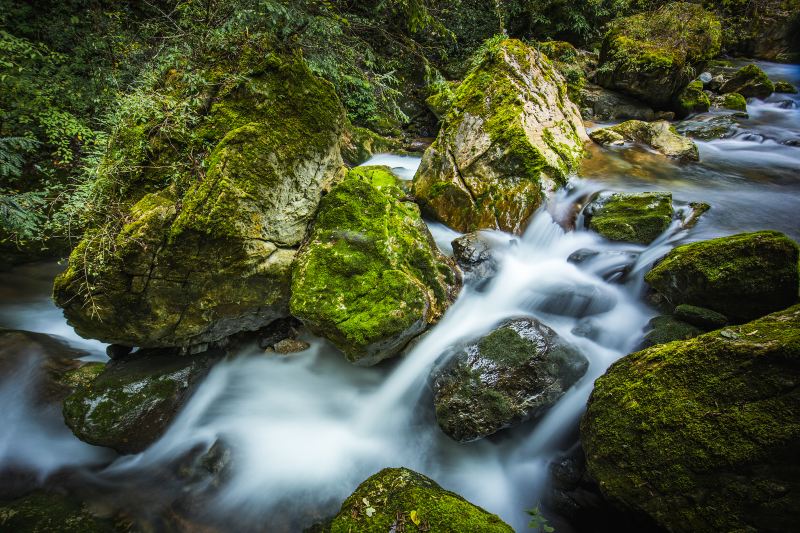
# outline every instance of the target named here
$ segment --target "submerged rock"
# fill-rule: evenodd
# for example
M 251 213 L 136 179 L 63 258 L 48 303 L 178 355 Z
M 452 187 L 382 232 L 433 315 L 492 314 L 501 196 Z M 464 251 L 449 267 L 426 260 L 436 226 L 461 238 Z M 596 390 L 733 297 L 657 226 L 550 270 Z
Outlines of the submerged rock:
M 386 171 L 360 167 L 350 172 L 344 181 L 332 189 L 323 200 L 309 237 L 299 253 L 293 271 L 291 311 L 313 331 L 331 341 L 344 352 L 349 361 L 362 365 L 371 365 L 400 352 L 408 342 L 437 320 L 454 299 L 461 287 L 461 278 L 451 261 L 440 253 L 416 205 L 404 200 L 405 195 L 393 182 L 396 178 Z
M 699 154 L 697 146 L 689 139 L 680 135 L 675 128 L 665 121 L 649 122 L 631 120 L 611 127 L 593 131 L 590 135 L 591 139 L 601 145 L 616 144 L 620 137 L 626 141 L 641 143 L 650 147 L 666 156 L 685 161 L 699 161 Z
M 498 229 L 521 234 L 526 221 L 551 193 L 566 183 L 567 176 L 583 155 L 583 143 L 587 139 L 577 106 L 570 101 L 564 80 L 545 56 L 517 40 L 507 39 L 490 45 L 455 91 L 452 104 L 435 142 L 425 153 L 414 181 L 413 192 L 425 210 L 454 229 L 464 233 L 481 229 Z
M 716 139 L 727 138 L 732 137 L 736 132 L 739 125 L 734 114 L 702 114 L 682 122 L 676 126 L 677 132 L 688 137 L 708 141 Z
M 328 530 L 332 533 L 406 531 L 458 531 L 505 532 L 512 533 L 513 529 L 496 516 L 472 504 L 453 492 L 445 490 L 428 477 L 405 468 L 387 468 L 365 480 L 343 503 L 340 511 L 332 521 Z
M 124 346 L 153 347 L 186 347 L 218 341 L 238 332 L 256 330 L 288 313 L 290 271 L 296 248 L 303 238 L 324 190 L 344 169 L 338 145 L 346 117 L 331 84 L 311 74 L 301 59 L 268 55 L 259 66 L 216 94 L 195 135 L 213 148 L 178 180 L 168 176 L 153 176 L 151 168 L 172 168 L 204 152 L 201 146 L 193 153 L 157 151 L 156 137 L 136 137 L 138 128 L 116 132 L 103 168 L 119 165 L 140 169 L 120 193 L 130 207 L 120 215 L 120 227 L 90 230 L 71 254 L 68 269 L 55 280 L 54 299 L 80 335 Z M 128 146 L 131 142 L 146 146 L 145 156 Z M 136 201 L 136 194 L 155 189 Z
M 752 232 L 684 245 L 675 248 L 651 270 L 645 275 L 645 280 L 674 305 L 687 304 L 705 307 L 723 314 L 734 322 L 743 322 L 792 305 L 798 301 L 798 245 L 782 234 L 774 231 Z
M 746 98 L 753 97 L 763 99 L 771 95 L 774 91 L 775 87 L 765 72 L 757 66 L 752 63 L 741 68 L 720 87 L 720 92 L 725 93 L 737 93 Z
M 565 343 L 552 329 L 533 319 L 524 318 L 509 320 L 481 339 L 460 349 L 434 377 L 434 397 L 437 421 L 447 435 L 460 442 L 466 442 L 490 435 L 502 429 L 528 419 L 541 417 L 588 369 L 588 361 L 575 348 Z
M 721 30 L 719 21 L 700 5 L 686 2 L 672 2 L 653 12 L 638 14 L 615 21 L 603 41 L 596 79 L 599 84 L 607 88 L 624 92 L 658 108 L 668 108 L 691 80 L 690 73 L 696 67 L 719 53 L 721 44 Z
M 139 453 L 161 436 L 192 392 L 196 384 L 206 375 L 219 354 L 208 354 L 192 356 L 178 356 L 168 353 L 152 353 L 144 351 L 106 364 L 86 365 L 66 376 L 75 386 L 75 392 L 65 399 L 63 409 L 65 422 L 77 437 L 88 443 L 112 448 L 121 453 Z
M 650 244 L 668 228 L 673 217 L 672 194 L 667 192 L 647 192 L 643 193 L 610 193 L 601 194 L 584 209 L 585 226 L 610 240 L 643 244 Z
M 796 306 L 745 325 L 712 332 L 690 340 L 653 347 L 622 358 L 597 380 L 581 425 L 581 439 L 586 452 L 588 470 L 606 496 L 630 510 L 646 513 L 661 527 L 670 531 L 789 531 L 800 521 L 800 467 L 796 459 L 800 454 L 800 387 L 800 307 Z
M 59 494 L 38 491 L 17 500 L 0 505 L 0 531 L 16 532 L 45 533 L 51 532 L 68 533 L 106 533 L 130 531 L 130 524 L 110 518 L 101 518 L 90 512 L 86 505 L 67 496 Z

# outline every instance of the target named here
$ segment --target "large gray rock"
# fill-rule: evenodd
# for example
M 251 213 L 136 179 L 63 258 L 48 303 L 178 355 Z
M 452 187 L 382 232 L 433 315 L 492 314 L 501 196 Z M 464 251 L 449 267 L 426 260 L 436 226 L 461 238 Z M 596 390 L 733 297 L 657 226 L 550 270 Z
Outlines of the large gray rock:
M 656 118 L 656 112 L 648 105 L 632 97 L 589 83 L 581 89 L 582 105 L 592 111 L 590 118 L 600 121 L 636 120 L 651 121 Z
M 436 141 L 425 153 L 414 182 L 413 193 L 428 212 L 458 231 L 467 232 L 483 229 L 498 229 L 520 234 L 529 216 L 557 189 L 566 183 L 567 176 L 583 155 L 583 144 L 587 139 L 578 108 L 569 99 L 564 79 L 543 55 L 517 40 L 508 39 L 491 45 L 457 89 Z
M 433 386 L 437 421 L 447 435 L 460 442 L 476 440 L 528 419 L 541 417 L 586 371 L 589 362 L 575 348 L 567 344 L 550 328 L 534 319 L 522 318 L 507 321 L 478 341 L 462 347 L 443 368 L 436 373 Z

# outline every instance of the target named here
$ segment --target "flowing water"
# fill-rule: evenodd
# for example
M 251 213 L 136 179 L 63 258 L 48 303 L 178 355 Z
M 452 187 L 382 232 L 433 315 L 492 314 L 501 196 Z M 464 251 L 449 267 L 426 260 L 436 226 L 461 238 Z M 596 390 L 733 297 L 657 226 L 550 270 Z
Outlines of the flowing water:
M 700 144 L 701 164 L 679 165 L 639 148 L 612 150 L 594 149 L 579 179 L 559 195 L 551 209 L 538 212 L 521 238 L 493 231 L 501 266 L 493 280 L 479 290 L 468 285 L 443 319 L 400 360 L 375 368 L 353 368 L 327 342 L 309 337 L 311 349 L 290 357 L 268 356 L 254 349 L 216 365 L 163 437 L 142 454 L 119 458 L 100 468 L 103 452 L 72 439 L 56 415 L 26 400 L 26 380 L 15 378 L 0 383 L 0 398 L 6 412 L 0 420 L 6 432 L 0 440 L 0 467 L 28 468 L 45 484 L 50 473 L 67 468 L 77 473 L 81 487 L 95 498 L 155 518 L 179 500 L 201 502 L 190 509 L 195 521 L 225 524 L 227 530 L 295 531 L 332 514 L 361 481 L 386 466 L 404 466 L 423 472 L 444 486 L 495 513 L 521 531 L 527 528 L 526 510 L 535 506 L 546 490 L 548 461 L 575 441 L 577 425 L 594 381 L 611 363 L 637 347 L 646 323 L 656 313 L 643 303 L 643 276 L 651 264 L 677 243 L 751 230 L 778 229 L 800 240 L 796 215 L 800 208 L 800 148 L 786 143 L 800 137 L 798 98 L 782 95 L 748 105 L 751 116 L 733 138 Z M 531 315 L 546 323 L 585 354 L 591 363 L 588 372 L 544 417 L 475 443 L 456 444 L 437 429 L 428 377 L 451 347 L 483 335 L 505 318 Z M 604 190 L 672 190 L 679 208 L 692 201 L 705 201 L 713 207 L 690 232 L 675 224 L 649 247 L 608 242 L 580 228 L 572 232 L 564 214 L 594 192 Z M 47 297 L 56 266 L 25 267 L 3 277 L 0 325 L 52 333 L 87 351 L 88 357 L 101 358 L 101 344 L 76 338 Z M 219 482 L 173 473 L 173 466 L 213 447 L 222 442 L 232 458 Z M 369 163 L 390 165 L 405 179 L 412 177 L 420 159 L 409 156 L 381 155 Z M 799 68 L 766 64 L 765 68 L 776 78 L 800 83 Z M 445 253 L 456 232 L 431 222 L 432 232 Z M 580 248 L 605 252 L 577 266 L 567 258 Z

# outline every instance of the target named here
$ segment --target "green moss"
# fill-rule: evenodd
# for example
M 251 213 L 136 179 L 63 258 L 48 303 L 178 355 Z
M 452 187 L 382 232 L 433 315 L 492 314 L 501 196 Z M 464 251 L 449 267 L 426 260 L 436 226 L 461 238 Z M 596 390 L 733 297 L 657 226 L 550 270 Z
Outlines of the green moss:
M 774 93 L 791 94 L 797 94 L 798 90 L 795 86 L 788 82 L 784 81 L 779 81 L 774 83 Z
M 741 94 L 734 92 L 723 95 L 722 104 L 722 108 L 746 112 L 747 110 L 747 101 Z
M 703 89 L 703 83 L 699 80 L 695 80 L 679 93 L 676 101 L 674 110 L 678 118 L 683 118 L 693 113 L 707 112 L 711 105 L 710 99 Z
M 374 187 L 373 180 L 384 181 L 391 175 L 373 167 L 353 171 L 323 199 L 310 237 L 299 253 L 293 272 L 290 307 L 293 314 L 340 347 L 351 361 L 369 365 L 396 353 L 414 336 L 440 317 L 460 284 L 446 259 L 438 252 L 415 204 L 401 201 L 399 190 L 393 186 Z
M 360 166 L 349 171 L 348 179 L 361 179 L 386 195 L 398 198 L 405 196 L 403 192 L 403 186 L 401 180 L 392 171 L 390 167 L 386 166 Z
M 765 231 L 747 233 L 684 245 L 674 249 L 645 276 L 645 280 L 675 305 L 684 303 L 706 307 L 723 314 L 735 322 L 750 320 L 770 312 L 790 306 L 798 301 L 798 245 L 779 232 Z
M 654 317 L 649 323 L 651 329 L 645 336 L 641 347 L 648 347 L 661 344 L 665 344 L 673 341 L 690 339 L 701 334 L 702 330 L 675 317 L 670 315 Z
M 728 93 L 735 92 L 740 94 L 747 99 L 753 97 L 763 99 L 771 95 L 775 91 L 775 86 L 764 71 L 755 64 L 748 64 L 737 71 L 729 80 L 724 83 L 720 89 L 721 93 Z
M 669 227 L 673 217 L 672 197 L 671 193 L 639 193 L 635 194 L 617 193 L 599 199 L 589 206 L 586 215 L 586 226 L 609 240 L 645 244 L 651 243 Z
M 780 531 L 793 528 L 800 516 L 800 467 L 795 459 L 800 453 L 800 389 L 796 385 L 800 379 L 800 307 L 794 307 L 743 326 L 720 330 L 686 341 L 664 344 L 627 356 L 616 363 L 596 383 L 580 429 L 590 474 L 598 481 L 604 493 L 629 508 L 646 513 L 666 530 L 719 531 Z
M 405 468 L 387 468 L 364 481 L 342 505 L 341 511 L 333 520 L 330 527 L 331 533 L 382 532 L 403 529 L 407 531 L 451 531 L 512 532 L 513 530 L 498 517 L 468 502 L 455 493 L 444 490 L 431 479 Z
M 402 149 L 402 143 L 395 139 L 382 136 L 368 129 L 350 124 L 345 130 L 342 140 L 341 146 L 342 156 L 347 164 L 351 166 L 356 166 L 365 162 L 374 154 L 382 152 L 395 152 Z
M 511 327 L 504 327 L 495 330 L 480 340 L 478 344 L 479 349 L 482 356 L 499 364 L 504 364 L 511 365 L 520 364 L 528 360 L 538 351 L 536 345 L 531 341 L 523 337 Z
M 63 495 L 40 492 L 35 492 L 20 499 L 0 506 L 0 530 L 9 532 L 40 533 L 62 532 L 67 533 L 105 533 L 130 530 L 127 526 L 107 518 L 100 518 L 94 515 L 82 504 Z

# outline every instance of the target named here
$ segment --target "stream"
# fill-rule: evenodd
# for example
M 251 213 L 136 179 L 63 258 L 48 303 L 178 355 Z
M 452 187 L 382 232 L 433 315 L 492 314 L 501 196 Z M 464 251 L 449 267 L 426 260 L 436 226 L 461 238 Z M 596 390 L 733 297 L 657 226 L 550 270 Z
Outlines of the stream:
M 595 381 L 614 361 L 636 349 L 648 320 L 657 314 L 643 302 L 644 276 L 651 264 L 677 244 L 751 230 L 776 229 L 800 241 L 800 178 L 800 98 L 796 95 L 774 95 L 765 101 L 751 101 L 740 129 L 731 138 L 699 143 L 700 164 L 678 164 L 643 148 L 605 149 L 594 147 L 580 175 L 556 197 L 550 209 L 537 212 L 521 237 L 490 231 L 499 248 L 500 272 L 479 290 L 468 285 L 444 317 L 399 360 L 371 368 L 353 367 L 326 341 L 306 336 L 312 348 L 290 357 L 267 356 L 255 349 L 217 364 L 162 438 L 141 454 L 108 459 L 108 451 L 79 442 L 64 425 L 58 412 L 35 405 L 26 390 L 35 378 L 26 367 L 0 379 L 0 428 L 0 470 L 20 469 L 32 474 L 40 485 L 64 483 L 106 506 L 123 508 L 156 524 L 175 501 L 193 499 L 192 520 L 238 531 L 298 531 L 333 514 L 359 483 L 385 466 L 405 466 L 428 475 L 442 485 L 503 518 L 518 531 L 527 530 L 527 511 L 543 499 L 548 483 L 548 463 L 576 443 L 578 422 Z M 524 424 L 477 442 L 459 445 L 443 434 L 436 424 L 428 376 L 450 347 L 482 336 L 507 317 L 535 316 L 580 350 L 591 361 L 587 374 L 538 422 Z M 581 228 L 568 232 L 553 220 L 599 190 L 628 191 L 672 191 L 677 210 L 697 200 L 713 207 L 692 230 L 681 230 L 677 222 L 649 247 L 609 242 Z M 106 360 L 102 343 L 78 338 L 49 299 L 53 278 L 62 267 L 49 263 L 24 266 L 0 275 L 0 326 L 49 333 L 86 352 L 85 360 Z M 232 457 L 219 484 L 172 473 L 172 466 L 214 448 L 221 441 Z M 391 165 L 402 179 L 411 179 L 419 163 L 418 157 L 383 154 L 367 163 Z M 800 86 L 800 67 L 758 63 L 774 79 L 783 79 Z M 431 231 L 444 253 L 452 253 L 449 242 L 459 235 L 441 224 L 430 222 Z M 606 252 L 577 266 L 567 259 L 580 248 Z M 596 304 L 607 311 L 588 316 L 580 310 Z M 623 267 L 631 268 L 623 283 L 613 274 Z

